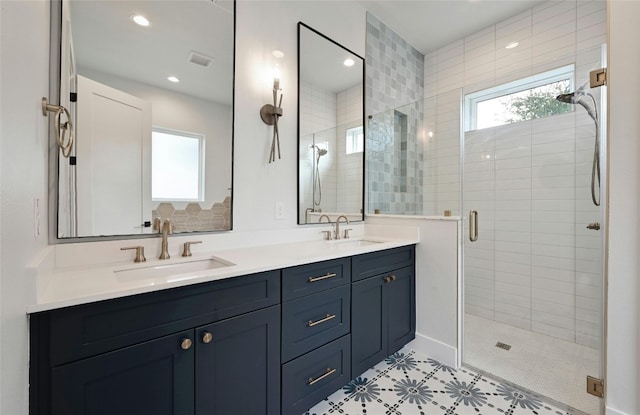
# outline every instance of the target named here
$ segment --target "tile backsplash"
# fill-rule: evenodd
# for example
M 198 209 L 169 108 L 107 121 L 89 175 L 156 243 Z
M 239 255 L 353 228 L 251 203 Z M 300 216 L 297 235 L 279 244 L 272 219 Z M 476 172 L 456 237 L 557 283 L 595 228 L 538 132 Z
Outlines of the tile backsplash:
M 209 231 L 215 231 L 230 230 L 231 226 L 231 197 L 227 197 L 221 202 L 216 202 L 208 209 L 203 207 L 198 203 L 190 203 L 183 209 L 176 209 L 172 203 L 164 202 L 159 204 L 152 212 L 152 219 L 160 218 L 161 220 L 168 219 L 173 223 L 173 232 L 177 233 L 184 232 Z

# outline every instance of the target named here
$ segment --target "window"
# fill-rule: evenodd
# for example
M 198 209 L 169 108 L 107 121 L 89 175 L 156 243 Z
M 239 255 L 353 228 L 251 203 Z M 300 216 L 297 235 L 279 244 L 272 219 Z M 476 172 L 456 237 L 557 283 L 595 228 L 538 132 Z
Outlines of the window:
M 152 175 L 151 180 L 152 200 L 177 201 L 204 201 L 204 135 L 164 129 L 154 127 L 152 133 Z
M 362 125 L 357 127 L 351 128 L 346 130 L 346 154 L 350 154 L 362 152 L 364 151 L 364 133 Z
M 556 96 L 573 90 L 574 78 L 574 65 L 570 65 L 470 94 L 465 96 L 465 131 L 476 130 L 528 120 L 534 119 L 571 111 L 572 105 L 556 101 Z

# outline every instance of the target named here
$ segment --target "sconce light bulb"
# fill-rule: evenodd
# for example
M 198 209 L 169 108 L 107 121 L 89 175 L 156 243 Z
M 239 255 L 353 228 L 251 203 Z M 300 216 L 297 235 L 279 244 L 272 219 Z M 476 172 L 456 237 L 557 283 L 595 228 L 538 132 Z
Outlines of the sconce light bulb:
M 280 82 L 279 78 L 274 78 L 274 90 L 279 90 L 280 88 Z
M 355 61 L 353 59 L 349 58 L 348 58 L 344 60 L 343 64 L 347 67 L 351 67 L 355 65 Z
M 170 76 L 167 78 L 170 82 L 177 83 L 179 82 L 179 79 L 176 77 L 174 76 Z

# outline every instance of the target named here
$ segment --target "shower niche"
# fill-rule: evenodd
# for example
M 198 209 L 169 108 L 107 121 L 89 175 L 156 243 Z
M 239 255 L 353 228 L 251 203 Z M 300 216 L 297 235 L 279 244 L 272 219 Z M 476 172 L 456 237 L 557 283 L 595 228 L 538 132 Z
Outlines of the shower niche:
M 318 223 L 321 215 L 327 215 L 332 223 L 339 215 L 346 215 L 350 221 L 363 221 L 364 167 L 364 150 L 365 134 L 363 98 L 364 59 L 333 40 L 304 24 L 299 22 L 298 27 L 298 172 L 298 224 Z

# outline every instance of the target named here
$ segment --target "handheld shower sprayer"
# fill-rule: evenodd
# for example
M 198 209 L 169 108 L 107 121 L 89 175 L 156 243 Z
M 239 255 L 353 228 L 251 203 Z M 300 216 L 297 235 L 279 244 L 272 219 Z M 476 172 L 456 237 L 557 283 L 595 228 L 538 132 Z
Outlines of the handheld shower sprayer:
M 556 97 L 556 100 L 565 103 L 582 106 L 595 124 L 595 144 L 592 167 L 591 191 L 592 200 L 595 206 L 600 206 L 600 198 L 596 196 L 595 183 L 597 179 L 598 189 L 600 189 L 600 127 L 596 101 L 594 96 L 587 91 L 586 83 L 573 92 L 561 94 Z M 592 104 L 587 100 L 588 96 L 591 100 Z
M 320 205 L 322 201 L 322 195 L 321 180 L 319 166 L 320 157 L 325 156 L 329 151 L 325 148 L 320 147 L 313 143 L 310 147 L 315 154 L 315 165 L 313 169 L 313 207 L 312 211 L 316 211 L 316 210 Z

